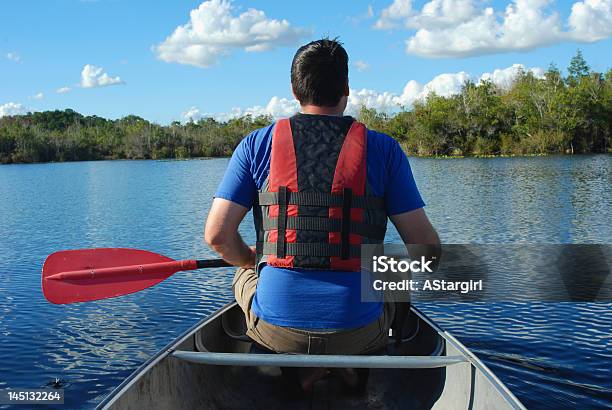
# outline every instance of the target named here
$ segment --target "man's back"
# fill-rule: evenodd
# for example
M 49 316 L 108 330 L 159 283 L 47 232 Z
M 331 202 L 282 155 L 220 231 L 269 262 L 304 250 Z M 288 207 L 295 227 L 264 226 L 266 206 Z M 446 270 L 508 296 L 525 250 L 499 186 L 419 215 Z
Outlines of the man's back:
M 253 313 L 273 325 L 304 329 L 343 329 L 364 326 L 380 316 L 382 308 L 381 303 L 366 303 L 360 301 L 360 273 L 340 270 L 287 268 L 266 266 L 259 272 L 257 289 L 252 306 Z M 333 177 L 342 145 L 351 126 L 355 120 L 351 117 L 298 114 L 290 119 L 291 128 L 296 154 L 297 178 L 300 192 L 330 192 L 330 182 Z M 366 154 L 366 183 L 371 196 L 384 198 L 387 215 L 393 215 L 412 211 L 424 206 L 416 186 L 407 160 L 398 143 L 389 136 L 368 130 Z M 262 190 L 270 173 L 271 149 L 275 123 L 249 134 L 236 149 L 224 178 L 215 196 L 240 204 L 246 208 L 251 208 L 256 202 L 257 193 Z M 329 233 L 308 231 L 308 237 L 300 239 L 316 243 L 327 243 Z M 314 216 L 327 216 L 327 208 L 315 207 L 302 207 L 299 213 Z

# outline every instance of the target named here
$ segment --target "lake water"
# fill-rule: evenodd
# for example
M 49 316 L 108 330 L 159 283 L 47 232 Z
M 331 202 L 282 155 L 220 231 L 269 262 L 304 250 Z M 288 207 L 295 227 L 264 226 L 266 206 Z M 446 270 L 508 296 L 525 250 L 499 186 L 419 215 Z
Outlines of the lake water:
M 179 273 L 154 288 L 121 298 L 80 304 L 56 306 L 45 302 L 40 289 L 40 271 L 45 257 L 56 250 L 95 247 L 128 247 L 146 249 L 176 258 L 213 257 L 202 241 L 203 225 L 214 191 L 229 160 L 225 159 L 178 161 L 124 161 L 0 166 L 0 388 L 39 388 L 56 377 L 66 382 L 66 403 L 69 408 L 91 408 L 152 354 L 194 323 L 230 300 L 231 269 L 218 269 Z M 410 159 L 430 217 L 445 243 L 612 243 L 612 156 L 590 156 L 476 159 Z M 512 303 L 428 304 L 418 305 L 475 352 L 500 377 L 528 408 L 600 408 L 612 406 L 612 303 Z M 248 243 L 254 240 L 251 217 L 240 227 Z M 397 232 L 390 231 L 387 241 L 398 242 Z

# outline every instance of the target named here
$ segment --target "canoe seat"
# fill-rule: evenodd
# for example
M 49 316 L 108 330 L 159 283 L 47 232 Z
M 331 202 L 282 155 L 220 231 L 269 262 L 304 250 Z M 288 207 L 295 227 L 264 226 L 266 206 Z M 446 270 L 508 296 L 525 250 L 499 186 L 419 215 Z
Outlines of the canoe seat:
M 344 355 L 315 355 L 293 354 L 263 354 L 239 353 L 199 352 L 177 350 L 171 353 L 173 357 L 188 362 L 212 365 L 233 366 L 266 366 L 289 367 L 315 367 L 338 368 L 403 368 L 416 369 L 445 367 L 468 361 L 465 357 L 460 355 L 450 356 L 366 356 Z
M 229 315 L 221 315 L 221 323 L 223 330 L 227 336 L 235 340 L 250 343 L 255 343 L 250 337 L 246 335 L 246 325 L 242 319 L 241 323 L 241 329 L 232 329 L 232 323 L 234 323 L 230 321 Z

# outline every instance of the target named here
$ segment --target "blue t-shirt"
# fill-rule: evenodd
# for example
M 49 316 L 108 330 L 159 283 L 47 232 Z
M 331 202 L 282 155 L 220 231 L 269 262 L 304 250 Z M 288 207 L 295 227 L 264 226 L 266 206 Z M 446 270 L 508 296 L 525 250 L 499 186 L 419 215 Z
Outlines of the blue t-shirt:
M 377 319 L 382 312 L 382 303 L 361 302 L 360 272 L 322 271 L 306 269 L 293 269 L 264 266 L 260 272 L 256 293 L 252 304 L 253 314 L 274 325 L 304 329 L 344 329 L 361 327 Z M 367 179 L 373 195 L 385 197 L 388 216 L 423 208 L 424 203 L 416 186 L 408 160 L 397 141 L 385 134 L 367 130 Z M 234 152 L 215 197 L 229 200 L 250 209 L 259 190 L 268 176 L 270 168 L 271 143 L 274 124 L 255 131 L 242 140 Z

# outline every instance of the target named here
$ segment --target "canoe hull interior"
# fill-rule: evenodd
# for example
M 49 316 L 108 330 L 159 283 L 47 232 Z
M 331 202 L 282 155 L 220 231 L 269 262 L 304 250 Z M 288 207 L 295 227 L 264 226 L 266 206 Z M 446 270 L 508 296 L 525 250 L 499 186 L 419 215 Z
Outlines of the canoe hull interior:
M 232 366 L 192 363 L 173 356 L 174 351 L 193 352 L 204 351 L 230 353 L 248 353 L 252 344 L 227 336 L 243 327 L 242 311 L 232 303 L 196 326 L 145 364 L 99 405 L 101 409 L 270 409 L 291 407 L 297 409 L 326 408 L 338 409 L 361 408 L 392 409 L 455 409 L 508 409 L 523 408 L 516 398 L 479 362 L 460 344 L 446 335 L 418 311 L 414 310 L 410 323 L 412 339 L 402 344 L 401 354 L 415 356 L 463 356 L 467 361 L 443 367 L 420 369 L 370 369 L 366 392 L 358 393 L 347 392 L 339 378 L 331 376 L 316 384 L 312 394 L 295 394 L 295 383 L 288 381 L 288 370 L 273 366 Z

